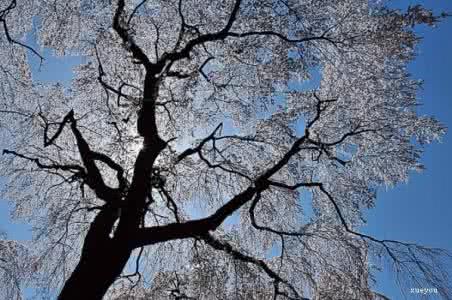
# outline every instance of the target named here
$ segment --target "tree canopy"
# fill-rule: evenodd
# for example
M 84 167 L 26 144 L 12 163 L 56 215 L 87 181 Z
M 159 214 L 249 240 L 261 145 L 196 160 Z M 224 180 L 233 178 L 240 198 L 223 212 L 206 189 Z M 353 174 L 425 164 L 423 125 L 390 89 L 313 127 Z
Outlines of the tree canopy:
M 417 115 L 419 80 L 411 78 L 406 68 L 415 56 L 419 38 L 412 28 L 418 24 L 435 25 L 441 18 L 418 4 L 400 12 L 368 0 L 242 0 L 214 1 L 180 0 L 73 0 L 7 0 L 0 3 L 0 131 L 3 150 L 0 173 L 4 181 L 1 197 L 13 203 L 13 216 L 33 225 L 33 244 L 21 245 L 2 236 L 0 243 L 0 273 L 4 277 L 0 291 L 10 299 L 20 299 L 23 286 L 31 286 L 41 298 L 78 299 L 198 299 L 385 299 L 371 290 L 375 267 L 387 260 L 402 281 L 415 286 L 434 286 L 445 299 L 452 298 L 447 269 L 449 253 L 407 242 L 382 239 L 359 232 L 365 221 L 363 212 L 375 205 L 377 189 L 406 181 L 411 170 L 423 170 L 419 160 L 423 144 L 440 139 L 446 130 L 435 118 Z M 57 56 L 79 55 L 83 62 L 75 69 L 70 89 L 59 83 L 44 83 L 35 78 L 30 61 L 37 58 L 45 66 L 44 48 Z M 35 38 L 39 47 L 31 47 L 30 37 Z

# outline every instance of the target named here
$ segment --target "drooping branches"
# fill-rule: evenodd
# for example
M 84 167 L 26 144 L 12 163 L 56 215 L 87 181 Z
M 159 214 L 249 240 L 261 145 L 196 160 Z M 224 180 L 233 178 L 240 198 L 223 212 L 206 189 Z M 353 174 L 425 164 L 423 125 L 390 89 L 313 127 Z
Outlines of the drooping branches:
M 166 240 L 180 239 L 198 236 L 215 230 L 224 222 L 224 220 L 242 207 L 247 203 L 257 194 L 269 188 L 272 183 L 269 179 L 288 164 L 290 159 L 300 151 L 303 144 L 306 140 L 305 135 L 294 142 L 288 151 L 275 163 L 270 167 L 262 172 L 262 174 L 252 181 L 252 185 L 245 190 L 235 196 L 218 209 L 213 214 L 206 218 L 177 224 L 171 224 L 160 227 L 154 227 L 141 229 L 138 234 L 136 247 L 160 242 Z M 217 131 L 221 128 L 221 124 L 195 148 L 184 151 L 178 158 L 183 158 L 189 155 L 199 152 L 203 145 L 207 142 L 213 139 Z M 310 123 L 306 130 L 307 136 L 309 136 L 309 130 L 320 117 L 316 116 L 315 121 Z M 305 183 L 304 186 L 311 186 L 311 183 Z M 317 114 L 321 114 L 321 109 Z
M 205 235 L 201 237 L 206 243 L 212 247 L 217 250 L 222 251 L 227 253 L 235 259 L 239 260 L 245 263 L 249 263 L 254 265 L 261 269 L 273 280 L 274 288 L 274 294 L 273 299 L 277 299 L 279 295 L 280 296 L 284 296 L 288 299 L 307 300 L 307 298 L 301 297 L 295 288 L 288 282 L 282 278 L 274 271 L 262 260 L 252 257 L 241 252 L 237 250 L 231 245 L 225 241 L 221 241 L 210 234 Z M 291 296 L 285 292 L 279 289 L 281 284 L 285 285 L 289 289 L 293 296 Z
M 30 255 L 25 246 L 16 241 L 7 239 L 6 233 L 0 230 L 0 282 L 2 286 L 0 290 L 0 295 L 6 299 L 22 299 L 22 294 L 25 284 L 29 278 L 33 268 Z
M 33 162 L 40 169 L 46 170 L 67 171 L 73 174 L 72 179 L 82 180 L 82 184 L 87 184 L 96 194 L 98 197 L 106 202 L 115 202 L 119 201 L 128 184 L 122 167 L 106 155 L 92 150 L 80 131 L 77 126 L 77 121 L 74 117 L 74 113 L 72 109 L 63 119 L 60 123 L 55 123 L 58 127 L 55 133 L 50 137 L 48 136 L 49 126 L 50 124 L 41 113 L 40 116 L 44 123 L 44 147 L 53 146 L 62 133 L 66 124 L 69 124 L 76 141 L 79 153 L 83 163 L 83 167 L 75 164 L 69 164 L 51 163 L 49 164 L 43 163 L 37 158 L 32 157 L 10 150 L 4 149 L 3 154 L 12 154 L 20 158 Z M 118 188 L 112 188 L 107 186 L 97 165 L 96 161 L 102 162 L 116 172 L 118 183 Z
M 421 119 L 415 114 L 417 84 L 410 79 L 405 67 L 414 54 L 415 35 L 409 27 L 419 23 L 435 24 L 437 18 L 419 7 L 409 8 L 407 13 L 383 9 L 370 11 L 368 1 L 258 1 L 131 1 L 117 0 L 68 5 L 63 1 L 45 2 L 36 19 L 43 22 L 37 35 L 40 43 L 64 55 L 75 49 L 85 54 L 81 67 L 76 68 L 73 88 L 40 84 L 19 88 L 6 79 L 0 86 L 8 95 L 0 97 L 1 110 L 6 118 L 0 126 L 14 142 L 3 152 L 16 158 L 2 175 L 16 174 L 10 185 L 38 189 L 39 201 L 18 188 L 6 196 L 16 201 L 18 213 L 37 220 L 33 225 L 42 226 L 40 244 L 51 243 L 55 269 L 61 266 L 63 277 L 73 270 L 60 296 L 66 300 L 82 289 L 87 299 L 101 298 L 112 285 L 110 299 L 130 288 L 133 296 L 146 298 L 152 286 L 148 275 L 179 270 L 173 283 L 165 277 L 171 297 L 246 298 L 303 299 L 307 297 L 358 298 L 369 293 L 367 265 L 371 247 L 388 256 L 394 265 L 442 284 L 439 269 L 431 268 L 436 254 L 416 245 L 373 237 L 359 232 L 362 208 L 374 205 L 374 186 L 399 183 L 418 164 L 419 152 L 411 142 L 414 135 L 429 141 L 441 135 L 442 129 L 434 120 Z M 10 12 L 19 8 L 14 0 L 0 12 L 0 19 L 9 44 L 14 44 L 13 21 Z M 319 291 L 328 280 L 336 280 L 342 291 Z M 28 74 L 28 60 L 10 67 L 18 74 Z M 89 186 L 93 193 L 80 196 L 73 182 Z M 132 274 L 120 275 L 129 258 L 135 258 Z M 346 289 L 361 290 L 353 297 L 339 294 Z M 270 287 L 262 293 L 252 293 L 260 283 Z M 312 203 L 313 217 L 305 210 L 303 200 Z M 208 283 L 218 279 L 217 296 Z M 5 69 L 0 78 L 11 78 L 12 71 Z M 117 105 L 109 105 L 113 94 Z M 95 281 L 86 280 L 94 273 Z M 54 182 L 55 175 L 64 181 Z M 138 257 L 131 254 L 139 248 Z M 75 115 L 83 111 L 83 119 Z
M 4 33 L 8 42 L 12 44 L 15 44 L 25 48 L 40 58 L 41 62 L 44 60 L 44 57 L 31 47 L 15 39 L 10 35 L 6 19 L 11 10 L 15 9 L 17 4 L 16 0 L 11 0 L 10 4 L 4 9 L 0 11 L 0 22 L 3 26 Z

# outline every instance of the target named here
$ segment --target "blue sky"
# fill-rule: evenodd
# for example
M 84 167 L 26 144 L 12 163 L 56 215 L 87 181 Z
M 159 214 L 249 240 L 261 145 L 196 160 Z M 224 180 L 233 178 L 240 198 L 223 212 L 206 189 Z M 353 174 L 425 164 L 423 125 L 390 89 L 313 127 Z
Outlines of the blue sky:
M 452 156 L 452 139 L 450 131 L 452 127 L 452 19 L 447 19 L 434 29 L 423 26 L 416 29 L 424 38 L 418 48 L 418 58 L 408 67 L 414 78 L 424 79 L 424 89 L 419 92 L 419 99 L 423 105 L 419 109 L 420 114 L 433 115 L 450 129 L 441 143 L 436 143 L 426 146 L 422 161 L 426 168 L 424 172 L 419 174 L 413 173 L 408 183 L 396 187 L 387 191 L 381 190 L 378 194 L 377 207 L 368 213 L 368 225 L 365 231 L 379 238 L 388 238 L 414 242 L 428 246 L 444 248 L 452 251 Z M 404 299 L 404 295 L 397 286 L 393 277 L 385 271 L 377 277 L 380 281 L 377 288 L 392 299 Z M 390 4 L 396 7 L 405 7 L 410 4 L 421 3 L 426 7 L 433 8 L 436 12 L 445 11 L 452 12 L 452 2 L 435 0 L 427 1 L 400 1 Z M 410 293 L 409 290 L 404 290 L 407 299 L 421 298 Z M 432 295 L 431 299 L 440 298 Z
M 379 190 L 376 208 L 368 212 L 368 225 L 362 230 L 379 238 L 388 238 L 419 243 L 428 246 L 444 248 L 452 251 L 452 198 L 452 172 L 452 141 L 451 134 L 447 133 L 442 142 L 426 146 L 422 160 L 427 170 L 420 174 L 413 173 L 408 183 L 400 185 L 389 190 Z M 452 128 L 452 77 L 450 73 L 452 69 L 452 19 L 447 19 L 437 28 L 433 29 L 421 26 L 416 29 L 424 38 L 418 49 L 418 58 L 409 67 L 413 77 L 425 80 L 424 88 L 419 94 L 419 98 L 423 104 L 419 109 L 419 113 L 433 115 L 449 128 Z M 34 67 L 34 75 L 41 80 L 48 81 L 59 80 L 67 84 L 71 77 L 71 68 L 80 62 L 80 58 L 73 57 L 68 59 L 48 58 L 39 73 Z M 11 223 L 8 214 L 8 206 L 4 201 L 0 201 L 0 229 L 7 231 L 10 237 L 21 240 L 30 238 L 27 225 Z M 404 299 L 403 291 L 408 299 L 421 298 L 409 293 L 409 290 L 402 291 L 397 286 L 393 277 L 387 272 L 380 272 L 377 277 L 379 281 L 376 289 L 393 299 Z M 427 1 L 400 1 L 392 1 L 392 7 L 404 7 L 418 3 L 422 3 L 438 12 L 443 10 L 452 12 L 452 1 L 431 0 Z

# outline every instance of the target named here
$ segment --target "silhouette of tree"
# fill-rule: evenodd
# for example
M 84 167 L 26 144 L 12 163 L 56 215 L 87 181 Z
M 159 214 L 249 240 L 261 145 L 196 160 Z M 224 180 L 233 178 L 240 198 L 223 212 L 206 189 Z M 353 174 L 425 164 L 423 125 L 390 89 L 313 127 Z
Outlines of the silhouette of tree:
M 1 42 L 0 47 L 0 127 L 4 148 L 0 171 L 5 180 L 2 197 L 14 203 L 14 217 L 26 220 L 33 226 L 33 245 L 23 254 L 12 242 L 1 242 L 0 271 L 10 275 L 7 295 L 20 296 L 21 280 L 29 281 L 40 296 L 62 299 L 249 299 L 375 299 L 384 297 L 371 291 L 373 266 L 378 258 L 388 259 L 401 279 L 419 286 L 435 286 L 444 298 L 450 299 L 450 287 L 445 268 L 449 255 L 444 251 L 393 240 L 384 240 L 359 232 L 364 210 L 373 207 L 378 187 L 406 181 L 410 171 L 423 169 L 418 160 L 424 144 L 440 138 L 445 129 L 435 119 L 416 115 L 416 93 L 421 83 L 410 78 L 405 68 L 414 57 L 419 38 L 411 28 L 418 24 L 435 25 L 441 17 L 418 5 L 399 12 L 365 0 L 259 0 L 197 1 L 193 0 L 141 1 L 109 0 L 11 0 L 0 3 Z M 80 55 L 84 61 L 75 69 L 71 89 L 33 79 L 30 61 L 37 58 L 45 65 L 44 47 L 59 56 Z M 39 47 L 31 47 L 25 35 L 34 30 Z

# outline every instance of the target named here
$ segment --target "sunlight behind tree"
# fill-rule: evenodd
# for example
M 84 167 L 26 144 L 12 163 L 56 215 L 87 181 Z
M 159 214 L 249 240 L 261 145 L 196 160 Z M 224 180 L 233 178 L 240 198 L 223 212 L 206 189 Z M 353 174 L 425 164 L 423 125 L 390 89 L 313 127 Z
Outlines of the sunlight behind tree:
M 201 1 L 189 0 L 148 1 L 40 0 L 11 0 L 0 3 L 0 135 L 5 144 L 0 173 L 5 180 L 1 196 L 14 204 L 14 216 L 33 225 L 33 243 L 26 255 L 16 250 L 8 261 L 18 260 L 33 271 L 19 268 L 11 274 L 24 272 L 25 283 L 9 284 L 7 292 L 17 293 L 23 285 L 31 284 L 42 298 L 59 291 L 59 299 L 243 299 L 383 299 L 372 291 L 372 272 L 369 261 L 388 260 L 406 284 L 435 286 L 444 298 L 451 299 L 451 286 L 445 271 L 451 260 L 447 252 L 400 241 L 381 239 L 358 232 L 364 221 L 363 211 L 374 206 L 377 187 L 394 185 L 407 180 L 410 170 L 423 170 L 419 160 L 423 144 L 439 140 L 446 130 L 435 118 L 416 115 L 417 92 L 422 82 L 411 78 L 405 68 L 415 57 L 415 47 L 419 40 L 412 27 L 419 24 L 435 25 L 441 17 L 418 5 L 403 11 L 392 10 L 376 2 L 350 0 L 330 1 L 268 0 Z M 27 55 L 45 60 L 40 51 L 44 48 L 61 57 L 77 54 L 85 58 L 77 65 L 71 87 L 33 80 Z M 31 47 L 24 39 L 35 25 L 38 47 Z M 198 206 L 203 215 L 195 216 L 192 210 Z M 228 224 L 226 220 L 234 215 L 238 220 Z M 312 211 L 306 209 L 309 200 Z

